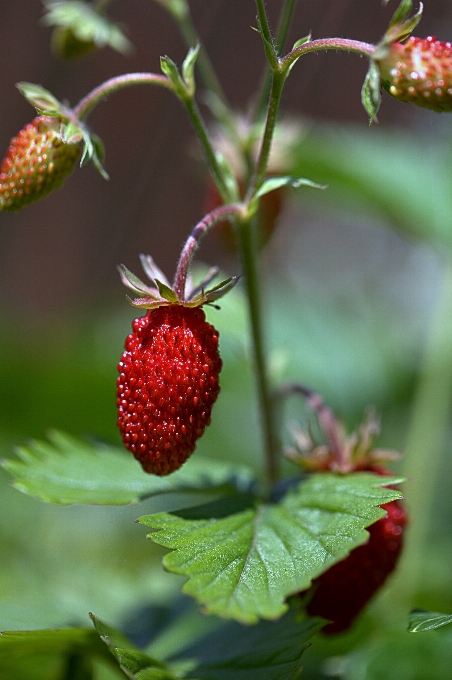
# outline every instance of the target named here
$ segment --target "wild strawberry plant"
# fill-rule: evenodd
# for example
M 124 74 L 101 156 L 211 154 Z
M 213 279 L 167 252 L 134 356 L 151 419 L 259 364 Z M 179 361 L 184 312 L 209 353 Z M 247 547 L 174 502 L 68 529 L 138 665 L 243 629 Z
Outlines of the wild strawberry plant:
M 317 392 L 296 381 L 278 383 L 270 373 L 259 259 L 288 190 L 326 188 L 310 179 L 288 173 L 283 163 L 272 166 L 270 155 L 278 139 L 290 133 L 279 120 L 281 96 L 305 54 L 326 50 L 349 51 L 370 60 L 361 99 L 370 122 L 376 122 L 382 87 L 397 99 L 439 112 L 452 111 L 451 43 L 410 37 L 421 18 L 422 6 L 414 14 L 411 0 L 401 1 L 383 38 L 375 45 L 346 38 L 301 38 L 287 52 L 285 45 L 295 1 L 282 1 L 278 28 L 271 27 L 264 0 L 256 0 L 256 27 L 267 68 L 263 86 L 254 96 L 255 107 L 242 119 L 229 108 L 208 55 L 197 39 L 187 0 L 159 0 L 190 45 L 181 68 L 168 56 L 160 58 L 161 73 L 131 73 L 106 80 L 71 108 L 41 86 L 23 82 L 19 89 L 39 114 L 12 140 L 0 170 L 0 207 L 5 212 L 19 210 L 60 187 L 79 159 L 82 166 L 91 160 L 104 177 L 103 145 L 86 121 L 91 111 L 115 91 L 140 85 L 161 87 L 179 99 L 193 125 L 210 177 L 208 210 L 188 235 L 170 282 L 148 254 L 141 257 L 146 283 L 121 263 L 120 280 L 137 296 L 129 300 L 139 315 L 118 356 L 117 400 L 119 429 L 126 451 L 119 447 L 86 442 L 54 430 L 47 439 L 18 447 L 16 456 L 3 462 L 18 490 L 51 504 L 126 505 L 180 492 L 193 498 L 170 512 L 160 511 L 142 515 L 137 521 L 151 530 L 150 541 L 167 549 L 162 566 L 184 579 L 182 589 L 197 605 L 175 617 L 166 631 L 159 630 L 144 649 L 92 613 L 93 627 L 4 632 L 0 640 L 2 677 L 59 678 L 237 678 L 298 678 L 307 646 L 327 644 L 320 631 L 331 636 L 353 628 L 365 607 L 395 569 L 403 546 L 408 515 L 399 486 L 403 479 L 389 470 L 397 453 L 373 447 L 380 428 L 376 416 L 369 412 L 362 426 L 350 435 Z M 221 381 L 221 338 L 213 325 L 222 313 L 223 296 L 235 296 L 241 288 L 246 296 L 261 432 L 261 460 L 245 459 L 239 463 L 195 453 L 197 442 L 214 417 Z M 46 23 L 54 27 L 53 47 L 63 57 L 81 56 L 107 45 L 125 53 L 130 43 L 106 14 L 108 2 L 47 2 Z M 238 254 L 236 275 L 219 279 L 217 267 L 202 277 L 193 265 L 202 240 L 213 230 L 224 229 L 227 222 Z M 317 433 L 295 426 L 290 445 L 285 446 L 280 414 L 288 397 L 298 398 L 317 422 Z M 429 630 L 452 622 L 448 613 L 414 613 L 409 630 Z M 199 81 L 209 92 L 211 122 L 207 123 L 199 103 Z M 227 136 L 232 157 L 216 142 Z M 45 653 L 41 676 L 34 659 Z M 340 669 L 329 674 L 357 678 Z

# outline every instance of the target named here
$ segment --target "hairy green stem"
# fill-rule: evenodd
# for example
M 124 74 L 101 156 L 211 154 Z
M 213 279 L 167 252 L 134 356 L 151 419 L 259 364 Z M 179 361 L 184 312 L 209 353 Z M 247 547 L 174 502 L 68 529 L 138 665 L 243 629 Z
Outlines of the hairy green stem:
M 247 194 L 247 201 L 251 199 L 259 188 L 264 180 L 266 175 L 273 137 L 276 125 L 280 102 L 285 79 L 285 75 L 276 71 L 273 75 L 272 84 L 269 99 L 266 121 L 259 154 L 254 173 L 249 186 Z
M 81 121 L 85 119 L 92 110 L 96 106 L 107 97 L 113 93 L 127 87 L 144 84 L 162 86 L 174 92 L 174 89 L 169 79 L 163 75 L 152 73 L 130 73 L 119 76 L 116 76 L 106 81 L 94 89 L 80 101 L 72 111 L 75 117 Z
M 264 439 L 263 443 L 266 463 L 266 476 L 265 480 L 266 492 L 270 492 L 272 485 L 278 480 L 278 462 L 279 448 L 269 379 L 263 328 L 261 293 L 258 270 L 258 259 L 256 250 L 255 233 L 249 220 L 238 221 L 238 225 L 243 269 L 245 280 L 247 295 L 257 383 Z
M 305 54 L 312 52 L 331 50 L 352 52 L 364 56 L 371 57 L 375 50 L 375 46 L 371 44 L 350 39 L 336 38 L 327 38 L 325 39 L 311 40 L 304 43 L 298 47 L 292 50 L 284 57 L 280 61 L 280 68 L 285 71 L 299 58 Z
M 194 256 L 199 247 L 200 243 L 214 225 L 220 221 L 233 218 L 239 216 L 243 213 L 243 206 L 239 204 L 222 205 L 206 215 L 193 229 L 185 244 L 180 256 L 174 281 L 174 289 L 179 299 L 184 301 L 187 276 Z
M 184 102 L 186 108 L 196 133 L 203 149 L 206 160 L 213 180 L 219 192 L 224 203 L 229 203 L 235 201 L 238 197 L 232 194 L 225 180 L 223 171 L 219 163 L 214 149 L 212 145 L 208 131 L 195 100 L 193 97 L 187 97 Z

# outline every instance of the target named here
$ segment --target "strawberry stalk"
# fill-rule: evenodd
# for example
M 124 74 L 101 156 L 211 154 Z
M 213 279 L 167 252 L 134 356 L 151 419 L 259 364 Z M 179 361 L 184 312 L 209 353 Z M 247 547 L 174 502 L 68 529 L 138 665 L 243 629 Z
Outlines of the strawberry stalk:
M 131 73 L 113 77 L 96 87 L 89 93 L 74 107 L 73 112 L 76 118 L 80 121 L 84 120 L 92 110 L 96 106 L 111 94 L 124 88 L 141 84 L 147 84 L 163 86 L 170 90 L 174 89 L 172 84 L 169 78 L 163 75 L 153 73 Z
M 194 256 L 199 247 L 202 240 L 214 225 L 220 221 L 228 218 L 232 220 L 243 213 L 243 207 L 240 203 L 221 206 L 208 213 L 193 229 L 185 244 L 180 256 L 175 276 L 173 288 L 179 299 L 185 299 L 185 293 L 187 277 Z

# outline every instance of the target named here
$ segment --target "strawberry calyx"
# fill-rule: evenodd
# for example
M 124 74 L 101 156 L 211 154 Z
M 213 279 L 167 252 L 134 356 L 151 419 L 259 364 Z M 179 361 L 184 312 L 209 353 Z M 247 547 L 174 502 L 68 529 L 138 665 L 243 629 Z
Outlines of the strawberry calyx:
M 73 111 L 62 103 L 50 92 L 41 86 L 27 82 L 21 82 L 16 85 L 20 92 L 36 110 L 38 114 L 59 120 L 60 126 L 60 133 L 62 141 L 66 144 L 81 144 L 80 166 L 83 167 L 91 161 L 103 178 L 108 180 L 108 175 L 103 166 L 104 148 L 101 139 L 87 128 L 85 124 L 75 115 Z
M 156 309 L 160 307 L 176 305 L 191 308 L 196 308 L 206 304 L 213 304 L 237 284 L 239 277 L 230 277 L 213 286 L 209 287 L 218 274 L 220 269 L 214 267 L 209 270 L 200 283 L 195 286 L 189 281 L 188 286 L 188 292 L 183 296 L 178 295 L 164 274 L 150 255 L 140 254 L 140 259 L 143 270 L 150 281 L 150 285 L 146 284 L 123 264 L 118 266 L 122 283 L 128 288 L 141 296 L 134 299 L 126 296 L 131 305 L 137 308 L 148 309 Z
M 302 386 L 296 385 L 290 385 L 285 389 L 286 394 L 297 393 L 305 398 L 307 402 L 316 415 L 320 429 L 320 435 L 319 439 L 297 424 L 290 426 L 292 444 L 284 449 L 284 456 L 308 472 L 331 471 L 343 474 L 359 471 L 372 471 L 378 474 L 386 474 L 386 463 L 397 460 L 402 456 L 399 451 L 374 447 L 374 443 L 380 432 L 380 420 L 374 409 L 368 408 L 365 413 L 363 420 L 351 433 L 347 433 L 344 424 L 338 420 L 332 410 L 327 406 L 319 395 Z

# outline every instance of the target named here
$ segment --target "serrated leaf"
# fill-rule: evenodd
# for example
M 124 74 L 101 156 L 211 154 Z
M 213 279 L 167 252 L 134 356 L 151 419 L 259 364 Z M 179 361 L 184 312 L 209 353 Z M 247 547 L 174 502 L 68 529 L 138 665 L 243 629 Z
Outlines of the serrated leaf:
M 314 475 L 287 494 L 279 504 L 265 504 L 219 519 L 188 520 L 173 514 L 164 513 L 143 517 L 138 521 L 154 530 L 149 536 L 154 542 L 173 551 L 162 560 L 166 569 L 189 578 L 182 589 L 203 604 L 206 612 L 246 623 L 254 623 L 260 618 L 277 618 L 287 610 L 286 597 L 307 588 L 313 579 L 355 547 L 365 542 L 369 534 L 364 529 L 385 514 L 379 506 L 402 496 L 397 490 L 381 488 L 382 478 L 365 472 L 342 476 L 325 473 Z M 399 482 L 395 479 L 385 479 L 383 483 L 387 485 Z
M 414 610 L 411 614 L 409 622 L 408 631 L 413 633 L 429 631 L 452 623 L 452 614 L 444 614 L 435 612 L 416 610 Z
M 135 647 L 127 638 L 118 631 L 103 622 L 92 614 L 90 616 L 97 632 L 109 651 L 117 661 L 118 665 L 128 678 L 139 680 L 178 680 L 179 676 L 172 673 L 168 666 Z
M 297 678 L 300 672 L 302 655 L 310 645 L 309 639 L 317 633 L 324 623 L 323 619 L 313 618 L 302 621 L 297 611 L 293 609 L 276 622 L 261 621 L 255 626 L 245 628 L 240 624 L 233 622 L 227 623 L 208 635 L 202 638 L 194 645 L 182 653 L 181 657 L 188 656 L 196 658 L 197 664 L 187 676 L 208 680 L 248 680 L 253 677 L 262 680 L 291 680 Z
M 361 93 L 361 98 L 363 106 L 369 116 L 369 123 L 377 122 L 377 114 L 380 106 L 381 98 L 381 82 L 379 69 L 375 61 L 371 60 L 363 85 Z
M 1 465 L 14 476 L 13 486 L 22 492 L 46 502 L 62 505 L 79 504 L 101 504 L 122 505 L 135 503 L 154 495 L 177 492 L 212 493 L 222 489 L 231 491 L 248 489 L 253 481 L 253 474 L 246 468 L 216 460 L 212 460 L 194 456 L 184 467 L 167 477 L 162 478 L 145 474 L 131 454 L 118 448 L 87 443 L 57 431 L 49 432 L 49 442 L 34 441 L 28 446 L 17 447 L 17 458 L 5 459 Z
M 13 664 L 15 660 L 25 657 L 33 657 L 42 658 L 43 654 L 53 654 L 63 656 L 76 653 L 85 655 L 108 656 L 95 631 L 83 628 L 70 628 L 66 629 L 33 630 L 27 631 L 4 631 L 0 633 L 0 677 L 11 677 L 2 674 L 6 666 Z
M 266 178 L 256 193 L 254 198 L 259 198 L 264 195 L 283 187 L 299 188 L 302 186 L 307 186 L 319 189 L 325 189 L 326 185 L 321 185 L 305 178 L 289 176 L 273 176 Z
M 108 45 L 122 54 L 129 54 L 134 46 L 127 38 L 121 28 L 107 17 L 98 13 L 92 5 L 78 0 L 49 0 L 46 4 L 46 13 L 42 21 L 47 25 L 70 29 L 78 40 L 85 42 L 93 42 L 97 47 L 101 48 Z
M 62 113 L 63 105 L 47 90 L 39 85 L 27 82 L 20 82 L 16 85 L 20 92 L 27 100 L 31 105 L 35 107 L 38 113 L 52 116 L 56 116 Z

